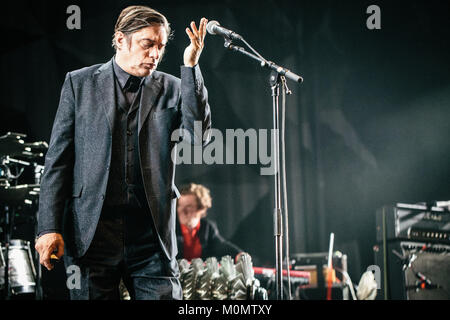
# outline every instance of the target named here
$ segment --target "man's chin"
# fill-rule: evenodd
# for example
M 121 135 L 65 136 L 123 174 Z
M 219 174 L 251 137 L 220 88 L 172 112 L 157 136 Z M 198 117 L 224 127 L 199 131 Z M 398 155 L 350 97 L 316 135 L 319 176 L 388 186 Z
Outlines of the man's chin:
M 141 68 L 141 72 L 142 76 L 146 76 L 150 75 L 156 70 L 156 66 L 151 66 L 153 67 L 145 67 Z
M 154 70 L 152 69 L 144 69 L 143 71 L 139 72 L 139 77 L 144 77 L 148 76 L 152 74 Z
M 145 77 L 150 75 L 154 72 L 156 68 L 154 68 L 140 67 L 139 69 L 135 69 L 133 73 L 134 76 L 141 77 Z

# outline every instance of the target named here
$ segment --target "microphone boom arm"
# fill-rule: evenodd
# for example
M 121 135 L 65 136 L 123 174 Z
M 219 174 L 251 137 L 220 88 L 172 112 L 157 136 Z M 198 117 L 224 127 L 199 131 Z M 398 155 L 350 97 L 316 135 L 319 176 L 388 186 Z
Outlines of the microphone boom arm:
M 294 81 L 300 83 L 304 82 L 302 77 L 283 67 L 278 65 L 271 61 L 268 61 L 260 56 L 258 56 L 245 50 L 243 47 L 237 46 L 233 44 L 231 39 L 225 37 L 224 47 L 233 51 L 239 52 L 259 62 L 261 67 L 273 70 L 281 75 Z

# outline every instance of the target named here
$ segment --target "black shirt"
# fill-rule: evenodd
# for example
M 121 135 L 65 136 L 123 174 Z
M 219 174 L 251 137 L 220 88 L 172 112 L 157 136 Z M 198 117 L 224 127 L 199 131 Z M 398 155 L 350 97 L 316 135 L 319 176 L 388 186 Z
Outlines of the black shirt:
M 142 178 L 141 168 L 139 158 L 138 126 L 139 118 L 140 100 L 142 88 L 146 78 L 139 78 L 131 75 L 124 71 L 113 58 L 113 67 L 115 78 L 115 93 L 116 97 L 115 102 L 116 114 L 112 139 L 112 151 L 109 178 L 105 201 L 105 205 L 110 206 L 129 205 L 133 207 L 146 208 L 147 204 Z M 137 81 L 134 90 L 128 90 L 131 81 Z

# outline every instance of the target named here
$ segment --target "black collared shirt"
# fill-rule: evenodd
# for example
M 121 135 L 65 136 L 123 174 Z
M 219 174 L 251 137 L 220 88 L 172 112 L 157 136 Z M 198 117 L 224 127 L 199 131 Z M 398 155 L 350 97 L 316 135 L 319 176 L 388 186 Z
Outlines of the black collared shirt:
M 138 130 L 140 101 L 143 85 L 146 78 L 138 78 L 131 75 L 124 71 L 113 59 L 113 66 L 115 78 L 115 104 L 116 113 L 112 143 L 112 152 L 110 170 L 106 195 L 105 204 L 109 206 L 130 205 L 134 207 L 143 207 L 147 205 L 140 165 L 139 156 Z M 128 83 L 133 76 L 138 83 L 133 91 L 127 90 Z
M 110 169 L 108 183 L 101 221 L 107 224 L 111 221 L 115 222 L 118 216 L 124 224 L 114 227 L 119 237 L 122 229 L 127 259 L 141 261 L 159 249 L 159 245 L 154 228 L 153 221 L 146 197 L 139 156 L 139 146 L 138 127 L 142 93 L 146 79 L 134 77 L 137 83 L 133 91 L 127 90 L 128 83 L 133 76 L 124 71 L 113 59 L 113 63 L 115 95 L 115 116 L 114 129 L 112 135 L 112 149 Z
M 144 83 L 146 78 L 144 77 L 138 77 L 131 75 L 125 71 L 119 66 L 115 60 L 114 56 L 113 62 L 113 66 L 115 77 L 123 94 L 124 94 L 127 99 L 128 104 L 131 105 L 138 94 L 139 90 L 133 91 L 127 90 L 128 87 L 129 89 L 129 84 L 135 77 L 139 82 L 140 80 L 139 88 L 140 86 L 141 88 Z

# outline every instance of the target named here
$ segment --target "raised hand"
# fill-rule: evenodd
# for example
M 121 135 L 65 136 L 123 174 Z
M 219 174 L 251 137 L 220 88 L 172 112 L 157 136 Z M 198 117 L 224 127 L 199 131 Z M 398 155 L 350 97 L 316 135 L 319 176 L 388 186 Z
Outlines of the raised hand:
M 194 67 L 198 62 L 201 54 L 204 47 L 204 41 L 206 33 L 206 27 L 208 20 L 203 17 L 200 21 L 198 30 L 194 21 L 192 21 L 190 25 L 191 29 L 186 27 L 186 33 L 190 40 L 190 45 L 185 49 L 184 54 L 184 65 L 190 67 Z

